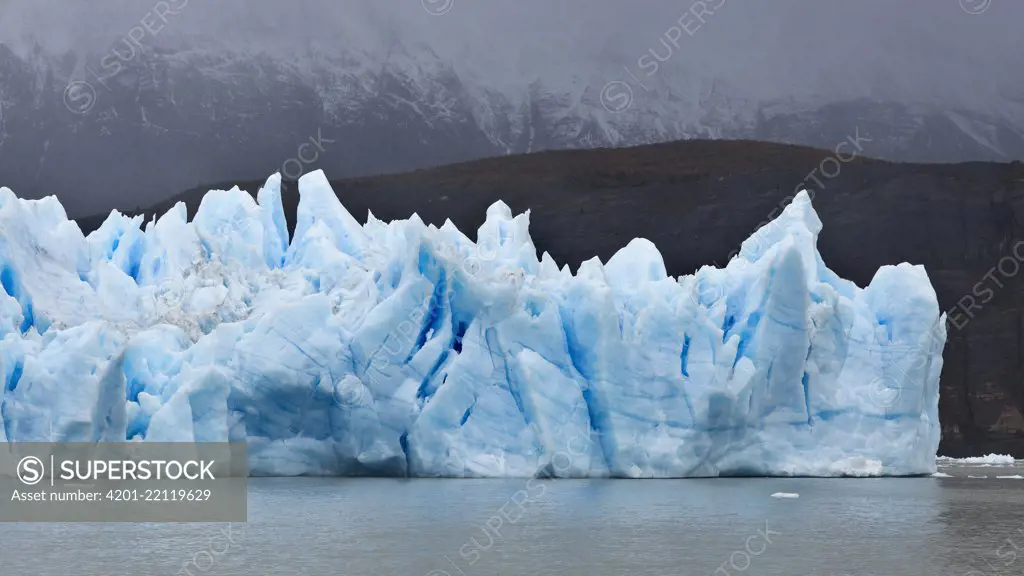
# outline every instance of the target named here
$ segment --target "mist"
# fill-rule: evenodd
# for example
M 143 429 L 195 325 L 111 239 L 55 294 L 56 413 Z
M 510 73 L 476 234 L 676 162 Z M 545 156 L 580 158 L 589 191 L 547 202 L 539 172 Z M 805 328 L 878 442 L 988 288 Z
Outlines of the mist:
M 720 10 L 685 37 L 672 61 L 662 69 L 671 75 L 710 70 L 728 82 L 756 84 L 750 90 L 764 96 L 853 93 L 874 97 L 927 102 L 947 101 L 958 106 L 981 107 L 1022 92 L 1024 75 L 1012 73 L 1024 54 L 1019 26 L 1024 20 L 1024 4 L 995 2 L 981 14 L 969 14 L 956 0 L 861 1 L 819 0 L 714 0 Z M 157 35 L 144 39 L 143 45 L 172 45 L 185 39 L 211 49 L 312 58 L 316 55 L 363 51 L 384 59 L 400 46 L 408 51 L 432 50 L 443 60 L 492 84 L 525 84 L 535 79 L 569 82 L 571 77 L 610 72 L 623 66 L 635 66 L 638 58 L 652 48 L 661 49 L 663 34 L 693 8 L 692 3 L 661 0 L 630 2 L 599 0 L 523 0 L 498 4 L 452 0 L 403 1 L 384 4 L 357 0 L 223 0 L 215 3 L 175 0 L 169 4 L 179 10 Z M 101 54 L 121 39 L 159 4 L 150 0 L 102 0 L 86 3 L 63 0 L 12 0 L 0 5 L 0 42 L 23 54 L 37 47 L 55 53 Z M 970 8 L 992 0 L 962 0 Z
M 0 0 L 0 182 L 29 197 L 55 193 L 76 213 L 144 205 L 189 187 L 226 179 L 265 177 L 318 127 L 333 127 L 339 138 L 360 140 L 323 157 L 333 178 L 404 170 L 479 157 L 565 147 L 619 146 L 708 136 L 758 138 L 816 145 L 836 139 L 831 133 L 819 135 L 755 128 L 763 118 L 854 101 L 902 106 L 900 125 L 919 126 L 933 121 L 918 115 L 943 115 L 970 147 L 953 140 L 925 160 L 1015 159 L 1024 145 L 1024 47 L 1018 27 L 1024 20 L 1024 4 L 986 0 L 859 0 L 735 0 L 615 2 L 604 0 L 523 0 L 497 3 L 460 0 L 405 0 L 387 3 L 350 0 L 163 0 Z M 385 126 L 339 129 L 361 123 L 381 105 L 424 126 L 413 133 L 391 131 L 409 120 L 386 119 Z M 607 115 L 602 88 L 617 83 L 628 92 L 629 113 Z M 81 93 L 64 89 L 85 82 L 101 102 L 93 115 L 77 114 L 74 105 L 91 103 Z M 405 87 L 381 97 L 383 72 L 397 70 Z M 418 139 L 428 151 L 390 151 Z M 893 153 L 896 159 L 919 159 L 912 150 Z M 136 72 L 108 80 L 130 64 Z M 96 165 L 117 174 L 93 174 Z M 372 153 L 363 140 L 379 141 Z M 600 135 L 587 136 L 593 123 Z

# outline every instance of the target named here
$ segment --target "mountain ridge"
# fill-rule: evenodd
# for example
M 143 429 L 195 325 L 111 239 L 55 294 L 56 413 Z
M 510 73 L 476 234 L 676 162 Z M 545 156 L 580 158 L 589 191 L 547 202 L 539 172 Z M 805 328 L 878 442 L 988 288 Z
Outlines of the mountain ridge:
M 691 274 L 703 265 L 723 266 L 754 229 L 764 225 L 785 206 L 799 188 L 808 188 L 825 228 L 818 243 L 823 258 L 837 274 L 865 287 L 880 266 L 909 262 L 925 266 L 943 309 L 950 316 L 941 382 L 940 413 L 943 436 L 939 454 L 957 457 L 1001 453 L 1024 458 L 1024 282 L 1018 275 L 999 274 L 997 267 L 1024 237 L 1024 163 L 909 164 L 858 157 L 842 164 L 836 177 L 820 179 L 820 187 L 806 176 L 835 153 L 798 146 L 736 141 L 687 141 L 622 149 L 557 151 L 490 159 L 396 175 L 332 181 L 335 193 L 350 213 L 363 222 L 369 212 L 386 221 L 418 214 L 424 222 L 440 226 L 449 218 L 460 230 L 475 230 L 483 222 L 488 205 L 501 199 L 516 213 L 530 210 L 530 231 L 538 252 L 548 251 L 560 266 L 568 264 L 573 270 L 595 254 L 604 262 L 635 237 L 644 237 L 658 246 L 670 275 Z M 284 187 L 282 198 L 290 229 L 293 225 L 298 198 L 293 184 Z M 180 196 L 193 215 L 206 186 Z M 214 188 L 227 188 L 237 183 L 254 195 L 263 181 L 235 181 Z M 79 220 L 83 229 L 98 226 L 106 215 Z M 1001 286 L 984 280 L 995 275 Z M 991 298 L 980 298 L 990 288 Z
M 1020 50 L 1003 32 L 1019 5 L 1000 6 L 975 16 L 918 2 L 914 14 L 874 0 L 827 11 L 805 0 L 783 0 L 772 8 L 735 0 L 713 5 L 717 10 L 684 33 L 677 30 L 692 12 L 659 0 L 623 19 L 625 8 L 566 0 L 544 4 L 534 0 L 501 7 L 461 5 L 436 16 L 414 3 L 404 8 L 310 0 L 285 5 L 264 0 L 222 3 L 217 7 L 176 0 L 177 12 L 157 20 L 152 5 L 125 0 L 102 0 L 84 8 L 59 0 L 32 2 L 10 0 L 0 20 L 0 176 L 26 198 L 56 193 L 72 215 L 153 203 L 197 184 L 241 176 L 257 179 L 297 157 L 297 147 L 318 132 L 334 142 L 303 167 L 346 177 L 399 172 L 485 157 L 567 148 L 623 147 L 683 139 L 754 139 L 831 148 L 858 130 L 867 137 L 865 155 L 915 162 L 1024 159 L 1024 106 L 1016 77 L 1003 73 Z M 889 18 L 873 26 L 895 35 L 878 44 L 856 34 L 856 23 L 871 23 L 884 7 Z M 921 13 L 959 32 L 944 36 L 911 27 Z M 655 74 L 640 65 L 658 57 Z

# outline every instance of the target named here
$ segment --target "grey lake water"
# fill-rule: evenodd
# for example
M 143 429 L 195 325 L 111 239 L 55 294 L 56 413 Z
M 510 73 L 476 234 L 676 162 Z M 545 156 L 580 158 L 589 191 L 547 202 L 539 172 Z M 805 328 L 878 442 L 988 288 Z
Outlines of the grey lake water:
M 262 479 L 250 481 L 248 523 L 229 524 L 0 524 L 0 572 L 3 576 L 238 575 L 325 576 L 348 575 L 456 576 L 495 575 L 639 575 L 1007 576 L 1024 574 L 1024 479 L 995 477 L 1024 475 L 1019 467 L 942 468 L 951 478 L 859 479 L 514 480 Z M 798 498 L 774 498 L 779 492 L 800 494 Z

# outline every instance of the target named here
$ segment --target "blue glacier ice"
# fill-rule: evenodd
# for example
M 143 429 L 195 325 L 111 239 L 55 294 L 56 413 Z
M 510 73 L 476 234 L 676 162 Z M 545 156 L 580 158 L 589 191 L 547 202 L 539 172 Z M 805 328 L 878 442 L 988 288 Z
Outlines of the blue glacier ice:
M 925 269 L 907 264 L 883 267 L 863 289 L 828 270 L 815 247 L 822 226 L 806 193 L 799 194 L 778 218 L 755 232 L 723 270 L 706 266 L 690 276 L 670 277 L 655 245 L 636 238 L 606 263 L 594 258 L 573 271 L 537 254 L 529 233 L 529 212 L 515 216 L 501 201 L 490 207 L 474 242 L 448 221 L 438 229 L 418 219 L 360 224 L 339 202 L 322 171 L 303 175 L 294 238 L 289 238 L 281 202 L 280 175 L 270 177 L 255 199 L 240 189 L 209 191 L 191 223 L 181 203 L 153 222 L 112 213 L 99 229 L 85 237 L 54 197 L 28 202 L 0 188 L 0 361 L 3 373 L 0 439 L 7 441 L 245 441 L 252 475 L 558 476 L 671 477 L 738 475 L 875 476 L 933 474 L 939 437 L 938 393 L 946 326 Z

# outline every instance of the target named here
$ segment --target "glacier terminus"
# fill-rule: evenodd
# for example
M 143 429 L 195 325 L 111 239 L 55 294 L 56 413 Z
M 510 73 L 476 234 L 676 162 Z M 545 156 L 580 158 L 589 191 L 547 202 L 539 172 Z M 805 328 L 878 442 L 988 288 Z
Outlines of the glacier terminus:
M 474 241 L 449 222 L 438 228 L 413 215 L 407 221 L 359 223 L 341 204 L 322 171 L 303 175 L 294 233 L 290 238 L 275 173 L 254 198 L 240 189 L 209 191 L 191 222 L 182 203 L 152 222 L 112 212 L 100 228 L 85 237 L 55 197 L 26 201 L 0 188 L 0 361 L 3 373 L 0 441 L 74 441 L 247 442 L 250 475 L 364 475 L 430 477 L 605 477 L 642 478 L 768 475 L 851 476 L 934 474 L 939 440 L 938 397 L 946 325 L 925 268 L 904 263 L 880 268 L 864 289 L 827 269 L 815 245 L 822 225 L 806 192 L 797 195 L 778 218 L 754 232 L 724 269 L 705 266 L 691 275 L 671 278 L 655 245 L 636 238 L 605 263 L 594 257 L 573 271 L 536 250 L 529 233 L 529 211 L 516 215 L 501 201 L 490 207 Z

